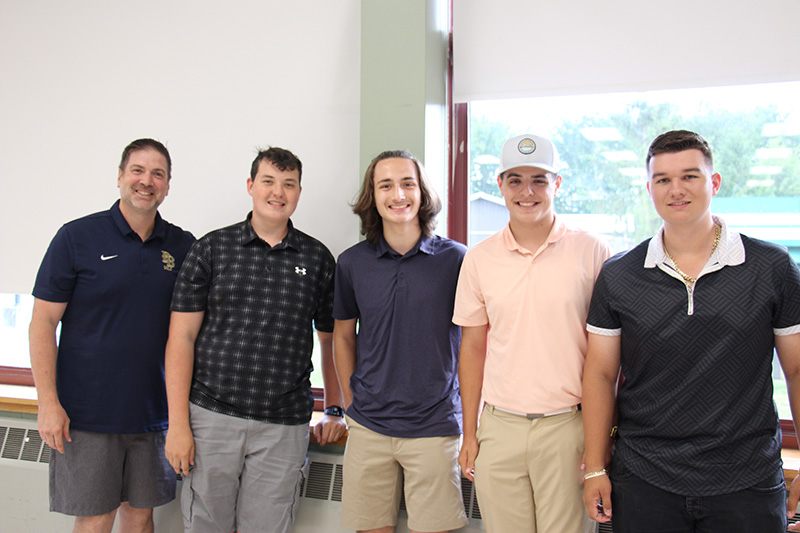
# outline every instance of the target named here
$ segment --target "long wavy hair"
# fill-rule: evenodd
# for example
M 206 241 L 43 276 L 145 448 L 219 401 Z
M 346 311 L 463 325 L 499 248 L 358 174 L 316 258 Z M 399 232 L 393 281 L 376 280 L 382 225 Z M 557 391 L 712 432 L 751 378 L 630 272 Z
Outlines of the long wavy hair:
M 436 224 L 435 216 L 441 211 L 442 205 L 441 201 L 429 182 L 423 166 L 410 152 L 403 150 L 383 151 L 372 160 L 367 169 L 356 201 L 351 206 L 354 213 L 360 217 L 361 223 L 361 234 L 365 235 L 368 241 L 374 244 L 378 242 L 383 232 L 383 222 L 375 204 L 374 185 L 375 166 L 380 162 L 387 159 L 398 158 L 410 160 L 415 166 L 419 183 L 421 196 L 421 204 L 418 212 L 419 224 L 424 236 L 432 237 Z

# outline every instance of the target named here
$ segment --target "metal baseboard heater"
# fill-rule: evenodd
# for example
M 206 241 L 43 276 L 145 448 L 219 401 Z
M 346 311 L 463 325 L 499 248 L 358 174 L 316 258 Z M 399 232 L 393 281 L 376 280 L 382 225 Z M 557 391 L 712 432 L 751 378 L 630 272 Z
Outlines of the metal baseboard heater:
M 296 530 L 298 532 L 328 532 L 347 531 L 339 527 L 339 506 L 342 496 L 343 467 L 341 454 L 312 451 L 308 454 L 310 461 L 308 478 L 303 483 L 301 489 L 301 501 Z M 27 420 L 0 418 L 0 468 L 18 461 L 18 465 L 46 470 L 49 462 L 51 450 L 40 437 L 35 423 Z M 483 532 L 480 510 L 473 483 L 462 477 L 462 495 L 469 523 L 461 532 Z M 405 501 L 402 497 L 400 506 L 402 518 L 398 528 L 398 533 L 405 531 Z M 601 524 L 598 533 L 613 533 L 613 526 L 609 524 Z M 47 498 L 46 486 L 42 486 L 40 495 L 43 500 Z M 791 519 L 790 523 L 800 521 L 800 519 Z M 8 478 L 3 474 L 4 484 Z

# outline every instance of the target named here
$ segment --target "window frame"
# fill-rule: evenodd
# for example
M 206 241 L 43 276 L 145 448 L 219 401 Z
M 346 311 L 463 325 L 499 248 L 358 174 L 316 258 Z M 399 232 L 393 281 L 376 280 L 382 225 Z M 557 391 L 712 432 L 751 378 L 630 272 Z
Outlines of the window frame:
M 0 366 L 0 384 L 11 385 L 30 386 L 34 386 L 34 382 L 32 372 L 30 368 L 25 368 L 5 366 Z

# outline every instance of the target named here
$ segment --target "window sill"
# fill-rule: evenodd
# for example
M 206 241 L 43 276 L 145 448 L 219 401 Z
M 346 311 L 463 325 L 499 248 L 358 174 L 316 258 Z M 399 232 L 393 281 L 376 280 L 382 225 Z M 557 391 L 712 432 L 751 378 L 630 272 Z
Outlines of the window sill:
M 28 414 L 37 414 L 37 408 L 36 389 L 30 386 L 10 385 L 0 384 L 0 411 Z M 312 415 L 312 419 L 309 425 L 310 434 L 309 439 L 311 443 L 318 444 L 313 431 L 316 424 L 322 418 L 323 413 L 319 411 L 315 411 Z M 347 439 L 347 434 L 346 434 L 332 445 L 345 446 Z
M 794 478 L 798 476 L 798 470 L 800 467 L 800 450 L 796 449 L 782 448 L 782 455 L 784 470 L 787 486 L 789 486 L 794 479 Z
M 37 414 L 37 402 L 36 391 L 34 387 L 18 385 L 10 385 L 0 384 L 0 411 L 12 412 L 16 413 Z

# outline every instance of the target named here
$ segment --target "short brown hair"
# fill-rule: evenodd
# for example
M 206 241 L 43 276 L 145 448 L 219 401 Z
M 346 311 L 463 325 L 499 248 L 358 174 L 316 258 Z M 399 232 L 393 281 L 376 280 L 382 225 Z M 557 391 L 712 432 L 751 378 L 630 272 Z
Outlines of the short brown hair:
M 365 235 L 368 241 L 374 244 L 378 242 L 383 233 L 383 222 L 375 204 L 374 187 L 374 180 L 375 168 L 378 163 L 386 159 L 398 158 L 410 160 L 415 166 L 420 187 L 421 197 L 421 202 L 418 213 L 420 228 L 425 236 L 432 237 L 436 224 L 435 216 L 440 212 L 442 206 L 441 201 L 431 186 L 421 163 L 410 152 L 403 150 L 383 151 L 372 160 L 367 169 L 357 198 L 352 206 L 353 212 L 361 218 L 361 234 Z
M 298 170 L 298 183 L 301 183 L 302 173 L 302 164 L 299 158 L 294 154 L 291 151 L 277 147 L 270 147 L 265 150 L 260 150 L 251 165 L 250 176 L 251 180 L 255 180 L 261 161 L 269 162 L 282 172 Z
M 701 136 L 694 132 L 686 130 L 673 130 L 662 134 L 655 138 L 651 144 L 646 155 L 646 169 L 649 175 L 649 163 L 654 156 L 663 153 L 674 153 L 692 149 L 696 149 L 701 151 L 709 167 L 713 172 L 713 158 L 712 151 L 707 141 Z
M 130 156 L 133 152 L 151 149 L 155 150 L 165 157 L 167 164 L 167 177 L 169 181 L 171 178 L 172 161 L 169 152 L 163 143 L 150 138 L 141 138 L 133 141 L 124 148 L 121 158 L 119 166 L 120 171 L 125 172 Z

